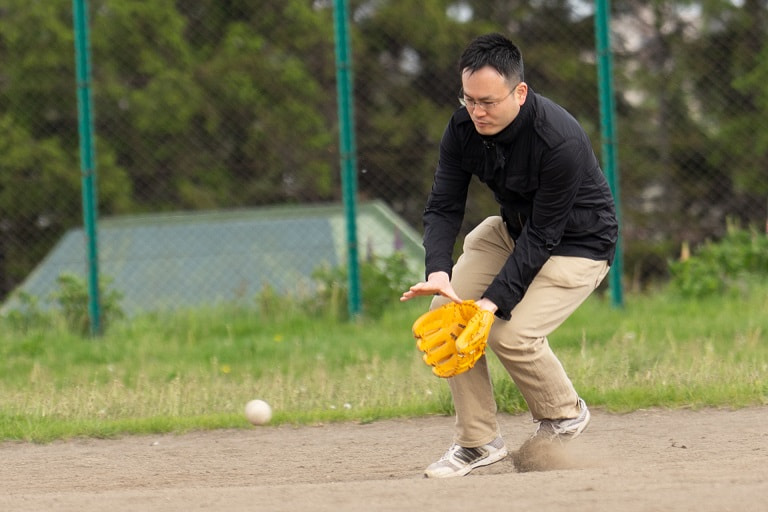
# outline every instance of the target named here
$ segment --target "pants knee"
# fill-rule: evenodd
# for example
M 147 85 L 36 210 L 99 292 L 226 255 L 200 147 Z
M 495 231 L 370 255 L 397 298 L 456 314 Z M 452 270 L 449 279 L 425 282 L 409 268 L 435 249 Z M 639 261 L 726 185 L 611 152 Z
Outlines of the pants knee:
M 498 233 L 507 233 L 502 218 L 498 216 L 492 216 L 487 218 L 465 236 L 463 247 L 463 252 L 468 252 L 492 241 L 497 245 Z
M 535 337 L 526 335 L 520 330 L 514 329 L 512 325 L 505 325 L 504 331 L 495 333 L 491 332 L 488 339 L 488 347 L 497 354 L 529 354 L 534 353 L 541 349 L 546 343 L 546 337 Z

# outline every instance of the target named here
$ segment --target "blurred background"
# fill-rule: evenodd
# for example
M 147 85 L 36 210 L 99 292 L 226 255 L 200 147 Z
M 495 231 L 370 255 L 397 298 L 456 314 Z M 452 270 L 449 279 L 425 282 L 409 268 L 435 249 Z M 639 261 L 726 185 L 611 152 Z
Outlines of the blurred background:
M 192 304 L 254 295 L 265 285 L 295 289 L 294 275 L 307 280 L 315 265 L 343 265 L 345 256 L 332 0 L 89 0 L 89 11 L 99 231 L 104 276 L 115 279 L 131 310 L 148 306 L 147 298 L 129 294 L 129 282 L 146 291 L 142 278 L 171 294 L 167 301 Z M 729 222 L 765 230 L 768 210 L 768 3 L 764 0 L 612 1 L 611 23 L 624 264 L 622 280 L 627 291 L 643 291 L 668 278 L 668 263 L 699 244 L 724 237 Z M 349 4 L 359 215 L 361 258 L 404 250 L 418 267 L 422 209 L 431 184 L 441 134 L 457 102 L 460 83 L 456 62 L 464 46 L 476 35 L 496 30 L 520 45 L 526 64 L 526 81 L 532 89 L 562 104 L 584 125 L 600 158 L 601 148 L 593 3 L 579 0 L 351 0 Z M 86 274 L 72 3 L 68 0 L 1 0 L 0 5 L 0 302 L 26 282 L 31 293 L 49 263 L 48 281 L 63 269 Z M 464 231 L 497 210 L 490 194 L 477 185 L 470 195 Z

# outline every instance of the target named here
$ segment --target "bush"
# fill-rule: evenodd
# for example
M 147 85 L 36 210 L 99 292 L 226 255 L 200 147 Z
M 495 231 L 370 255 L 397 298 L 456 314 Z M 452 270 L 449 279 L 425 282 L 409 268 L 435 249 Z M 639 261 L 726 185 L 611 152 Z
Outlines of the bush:
M 363 313 L 374 318 L 378 317 L 386 310 L 387 306 L 394 304 L 402 293 L 415 282 L 415 277 L 408 267 L 405 255 L 400 252 L 396 252 L 387 257 L 372 256 L 360 264 L 360 276 Z M 313 302 L 317 312 L 327 312 L 339 318 L 348 318 L 347 304 L 348 300 L 348 266 L 340 266 L 335 268 L 323 267 L 316 269 L 313 273 L 313 278 L 318 281 L 318 287 L 317 296 Z
M 38 297 L 23 291 L 18 291 L 15 295 L 19 304 L 15 309 L 9 311 L 5 319 L 9 327 L 20 332 L 26 333 L 36 328 L 43 329 L 49 327 L 52 323 L 51 315 L 44 312 L 40 306 Z
M 71 331 L 85 336 L 90 332 L 89 295 L 85 281 L 74 274 L 64 273 L 58 276 L 57 281 L 59 287 L 51 296 L 60 307 L 67 326 Z M 122 294 L 115 290 L 104 291 L 105 285 L 109 284 L 109 280 L 105 280 L 99 284 L 102 329 L 105 329 L 109 322 L 123 317 L 124 313 L 119 303 L 122 298 Z
M 683 260 L 670 262 L 669 267 L 672 278 L 671 285 L 687 297 L 701 297 L 746 288 L 752 280 L 761 280 L 768 279 L 768 236 L 754 228 L 741 229 L 729 222 L 725 238 L 717 242 L 709 242 L 699 247 L 691 257 Z

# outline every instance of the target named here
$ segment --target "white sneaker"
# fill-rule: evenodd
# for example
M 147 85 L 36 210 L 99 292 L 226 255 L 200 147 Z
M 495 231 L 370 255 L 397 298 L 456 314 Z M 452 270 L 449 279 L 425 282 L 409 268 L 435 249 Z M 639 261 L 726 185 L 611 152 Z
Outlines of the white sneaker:
M 472 448 L 466 448 L 455 444 L 451 446 L 442 458 L 427 467 L 425 471 L 425 476 L 429 478 L 442 478 L 464 476 L 477 467 L 485 466 L 499 461 L 506 457 L 508 453 L 504 441 L 500 436 L 491 442 L 483 446 Z
M 579 417 L 568 419 L 554 420 L 544 419 L 539 421 L 539 425 L 537 430 L 533 437 L 547 439 L 557 439 L 563 441 L 569 441 L 575 438 L 585 431 L 590 421 L 591 417 L 590 413 L 584 401 L 580 397 L 578 402 L 580 410 Z

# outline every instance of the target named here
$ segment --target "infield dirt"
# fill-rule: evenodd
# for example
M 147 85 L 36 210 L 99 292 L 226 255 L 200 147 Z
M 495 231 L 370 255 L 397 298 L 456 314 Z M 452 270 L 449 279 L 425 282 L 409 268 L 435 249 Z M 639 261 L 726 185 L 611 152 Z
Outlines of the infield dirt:
M 376 511 L 555 510 L 603 512 L 625 511 L 768 511 L 768 406 L 734 410 L 645 410 L 619 416 L 595 410 L 589 431 L 566 447 L 545 457 L 519 451 L 535 427 L 528 415 L 499 415 L 502 432 L 512 453 L 505 460 L 461 478 L 431 481 L 422 477 L 424 467 L 441 456 L 451 441 L 453 418 L 440 417 L 379 421 L 368 424 L 346 423 L 311 426 L 272 426 L 171 435 L 133 436 L 110 440 L 80 439 L 42 445 L 14 442 L 0 443 L 0 510 L 12 512 L 44 511 L 112 512 L 131 511 Z

